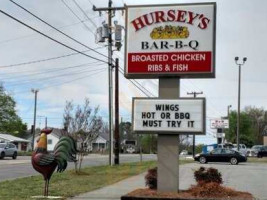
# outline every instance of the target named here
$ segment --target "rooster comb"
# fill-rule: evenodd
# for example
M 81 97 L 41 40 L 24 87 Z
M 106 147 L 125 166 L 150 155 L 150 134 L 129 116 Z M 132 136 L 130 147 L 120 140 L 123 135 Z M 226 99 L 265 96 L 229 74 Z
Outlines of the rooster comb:
M 46 135 L 50 134 L 53 130 L 54 129 L 45 128 L 41 130 L 41 133 L 45 133 Z

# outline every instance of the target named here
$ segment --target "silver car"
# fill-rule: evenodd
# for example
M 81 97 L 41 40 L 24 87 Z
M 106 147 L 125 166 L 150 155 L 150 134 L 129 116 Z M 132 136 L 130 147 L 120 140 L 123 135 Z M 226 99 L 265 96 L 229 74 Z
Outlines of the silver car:
M 5 157 L 12 157 L 14 159 L 18 158 L 17 157 L 17 148 L 14 144 L 10 143 L 0 143 L 0 159 L 3 159 Z

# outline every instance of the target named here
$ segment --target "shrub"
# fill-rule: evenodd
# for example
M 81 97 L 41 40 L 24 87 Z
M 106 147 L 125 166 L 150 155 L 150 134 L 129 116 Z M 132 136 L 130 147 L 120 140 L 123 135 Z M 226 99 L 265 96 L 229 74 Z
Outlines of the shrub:
M 208 168 L 200 167 L 199 169 L 194 172 L 194 176 L 196 181 L 199 185 L 206 183 L 214 183 L 221 184 L 223 183 L 222 179 L 221 174 L 217 169 L 213 168 Z
M 149 171 L 148 172 L 145 177 L 145 182 L 146 186 L 147 186 L 151 189 L 157 189 L 157 167 L 156 167 L 152 169 L 147 170 Z

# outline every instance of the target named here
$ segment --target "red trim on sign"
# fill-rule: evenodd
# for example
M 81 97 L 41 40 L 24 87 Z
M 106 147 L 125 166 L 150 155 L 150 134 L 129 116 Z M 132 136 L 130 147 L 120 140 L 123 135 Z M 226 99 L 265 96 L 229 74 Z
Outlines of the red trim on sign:
M 213 71 L 211 64 L 212 62 L 212 52 L 175 52 L 161 53 L 156 52 L 154 53 L 128 53 L 128 73 L 144 73 L 148 74 L 153 73 L 151 74 L 160 73 L 175 73 L 173 74 L 180 73 L 208 73 Z

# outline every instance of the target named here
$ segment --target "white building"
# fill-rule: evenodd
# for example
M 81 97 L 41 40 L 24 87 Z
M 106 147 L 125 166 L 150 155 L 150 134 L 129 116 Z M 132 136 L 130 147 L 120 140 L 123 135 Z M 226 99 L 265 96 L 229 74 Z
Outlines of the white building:
M 14 136 L 9 134 L 0 134 L 0 142 L 5 142 L 10 143 L 8 142 L 15 144 L 19 152 L 20 151 L 28 151 L 28 144 L 30 144 L 30 140 L 27 140 L 17 137 Z
M 54 128 L 52 132 L 51 133 L 47 135 L 47 150 L 49 151 L 53 151 L 55 146 L 59 140 L 62 135 L 62 130 L 60 129 Z M 40 133 L 36 133 L 35 135 L 34 142 L 34 146 L 36 146 L 37 141 L 40 135 Z M 32 136 L 27 139 L 31 141 L 32 141 Z M 31 144 L 30 142 L 29 147 L 31 150 Z

